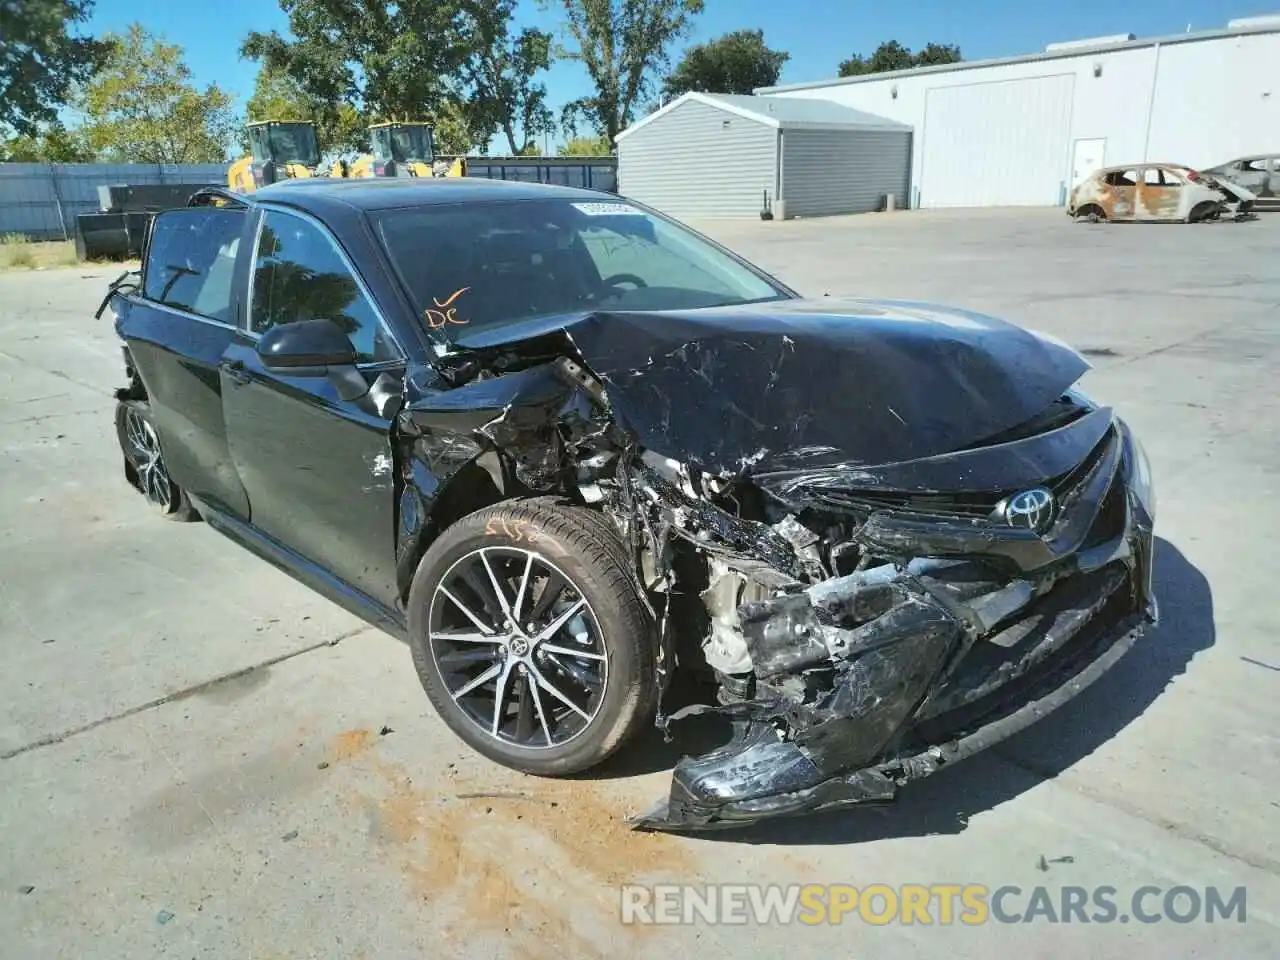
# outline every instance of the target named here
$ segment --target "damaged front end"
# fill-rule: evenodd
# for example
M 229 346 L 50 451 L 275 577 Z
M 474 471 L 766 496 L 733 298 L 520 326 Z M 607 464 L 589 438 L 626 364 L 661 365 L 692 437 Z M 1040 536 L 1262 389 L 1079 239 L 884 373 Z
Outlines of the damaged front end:
M 1156 617 L 1151 585 L 1153 503 L 1145 455 L 1124 424 L 1107 409 L 1092 409 L 1065 397 L 1077 418 L 1046 432 L 942 458 L 954 477 L 981 476 L 996 464 L 1056 462 L 1039 485 L 1013 488 L 939 494 L 866 487 L 868 470 L 858 469 L 855 486 L 841 487 L 838 469 L 758 478 L 765 509 L 751 543 L 721 535 L 728 525 L 707 497 L 700 506 L 676 483 L 640 466 L 637 483 L 656 514 L 711 546 L 711 583 L 703 595 L 712 623 L 705 646 L 706 659 L 721 679 L 719 704 L 688 707 L 663 721 L 711 711 L 734 721 L 734 739 L 713 753 L 680 761 L 668 797 L 633 825 L 668 830 L 704 829 L 893 798 L 898 787 L 970 755 L 1030 724 L 1080 691 L 1113 664 Z M 939 469 L 935 460 L 887 467 L 878 479 L 898 482 Z
M 1088 364 L 1057 342 L 965 313 L 929 314 L 918 305 L 870 306 L 832 322 L 829 304 L 770 305 L 769 316 L 725 310 L 713 315 L 589 315 L 525 332 L 531 339 L 465 343 L 491 367 L 535 362 L 561 369 L 555 399 L 559 441 L 536 444 L 538 467 L 531 487 L 563 483 L 611 518 L 631 553 L 661 629 L 660 683 L 665 690 L 674 669 L 707 672 L 715 681 L 716 696 L 657 717 L 660 728 L 699 713 L 731 720 L 731 742 L 676 764 L 669 795 L 632 826 L 660 830 L 711 829 L 894 797 L 898 788 L 1015 733 L 1077 694 L 1118 660 L 1157 614 L 1151 587 L 1154 502 L 1145 454 L 1121 419 L 1070 389 Z M 516 395 L 482 431 L 495 442 L 521 419 Z

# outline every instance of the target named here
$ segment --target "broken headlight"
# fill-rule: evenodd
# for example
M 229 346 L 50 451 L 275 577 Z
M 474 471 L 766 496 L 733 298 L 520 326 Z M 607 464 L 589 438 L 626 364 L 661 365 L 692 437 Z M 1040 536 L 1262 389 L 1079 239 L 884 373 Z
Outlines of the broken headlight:
M 1090 396 L 1082 390 L 1078 382 L 1066 391 L 1066 396 L 1076 405 L 1088 411 L 1093 411 L 1098 409 L 1100 405 Z

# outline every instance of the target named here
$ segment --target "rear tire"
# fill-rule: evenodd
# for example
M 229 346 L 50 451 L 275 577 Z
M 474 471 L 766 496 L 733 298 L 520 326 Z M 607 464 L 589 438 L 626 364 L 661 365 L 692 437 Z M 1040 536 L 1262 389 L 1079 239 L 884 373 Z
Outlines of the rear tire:
M 201 519 L 184 490 L 171 479 L 163 459 L 149 404 L 144 400 L 118 400 L 115 417 L 117 435 L 124 461 L 126 476 L 132 486 L 141 493 L 156 512 L 164 519 L 183 522 L 195 521 Z
M 1075 218 L 1077 222 L 1082 220 L 1092 223 L 1097 223 L 1107 219 L 1104 211 L 1099 206 L 1092 204 L 1081 207 L 1076 213 Z
M 656 629 L 617 532 L 601 514 L 553 496 L 501 502 L 466 516 L 446 529 L 424 555 L 413 579 L 408 600 L 410 647 L 423 689 L 446 724 L 473 749 L 503 766 L 541 776 L 568 776 L 594 767 L 618 750 L 650 722 L 657 706 Z

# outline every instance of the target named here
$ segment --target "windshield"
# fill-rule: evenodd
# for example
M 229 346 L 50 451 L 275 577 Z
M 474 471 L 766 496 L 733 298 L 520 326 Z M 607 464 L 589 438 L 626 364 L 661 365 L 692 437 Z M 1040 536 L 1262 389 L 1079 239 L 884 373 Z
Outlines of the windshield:
M 410 161 L 430 162 L 433 158 L 430 128 L 422 126 L 403 126 L 392 130 L 393 159 L 401 162 Z
M 272 124 L 267 128 L 272 158 L 279 163 L 300 163 L 307 166 L 315 166 L 320 160 L 315 128 L 308 124 Z
M 576 201 L 557 199 L 441 205 L 385 211 L 375 217 L 378 234 L 428 328 L 450 337 L 519 320 L 592 310 L 639 311 L 694 309 L 788 298 L 788 293 L 689 230 L 625 202 Z

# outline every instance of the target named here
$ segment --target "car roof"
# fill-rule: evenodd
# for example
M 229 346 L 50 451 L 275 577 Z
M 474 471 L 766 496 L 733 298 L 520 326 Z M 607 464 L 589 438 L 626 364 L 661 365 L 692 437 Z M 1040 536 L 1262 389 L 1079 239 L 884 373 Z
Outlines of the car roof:
M 359 178 L 354 179 L 317 177 L 283 181 L 260 189 L 254 195 L 254 200 L 288 205 L 320 217 L 348 214 L 353 210 L 367 211 L 446 204 L 547 199 L 590 201 L 617 197 L 606 192 L 547 184 L 490 179 L 481 177 Z
M 1103 173 L 1152 168 L 1166 168 L 1178 170 L 1186 170 L 1193 169 L 1184 164 L 1158 161 L 1144 161 L 1133 163 L 1116 165 L 1100 168 L 1096 173 Z

